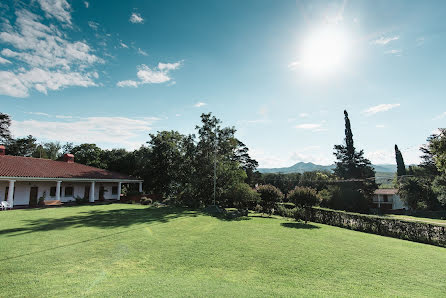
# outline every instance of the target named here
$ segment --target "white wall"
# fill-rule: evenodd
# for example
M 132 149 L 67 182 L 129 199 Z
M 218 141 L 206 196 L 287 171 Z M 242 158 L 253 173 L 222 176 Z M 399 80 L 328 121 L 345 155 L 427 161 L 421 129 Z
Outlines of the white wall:
M 16 181 L 15 186 L 14 205 L 29 205 L 29 196 L 31 187 L 38 187 L 38 199 L 45 195 L 45 200 L 54 200 L 57 198 L 50 196 L 50 188 L 56 185 L 56 181 L 52 182 L 26 182 Z M 77 183 L 61 182 L 61 191 L 60 198 L 62 202 L 74 201 L 76 196 L 83 198 L 86 185 L 91 187 L 91 183 L 81 182 Z M 107 183 L 95 182 L 95 200 L 99 200 L 99 192 L 100 186 L 104 186 L 105 190 L 104 195 L 105 199 L 119 199 L 119 194 L 112 195 L 112 186 L 118 186 L 118 183 Z M 0 201 L 8 200 L 5 196 L 6 189 L 9 185 L 9 181 L 0 181 Z M 65 187 L 73 186 L 73 196 L 65 197 Z

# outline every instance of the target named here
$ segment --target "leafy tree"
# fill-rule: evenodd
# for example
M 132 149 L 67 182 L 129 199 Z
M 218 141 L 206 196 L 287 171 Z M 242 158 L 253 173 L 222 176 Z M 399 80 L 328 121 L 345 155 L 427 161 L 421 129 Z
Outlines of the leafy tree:
M 58 142 L 46 142 L 48 143 L 44 143 L 43 147 L 46 153 L 48 159 L 56 160 L 60 157 L 61 157 L 60 151 L 62 148 L 61 144 Z
M 11 136 L 9 128 L 11 124 L 11 120 L 9 116 L 10 115 L 5 114 L 0 112 L 0 144 L 3 143 L 7 143 L 11 138 Z
M 403 157 L 401 152 L 396 144 L 395 145 L 395 155 L 397 166 L 397 177 L 406 175 L 406 169 Z
M 260 206 L 262 207 L 263 213 L 267 213 L 267 214 L 271 215 L 276 205 L 283 197 L 283 193 L 277 188 L 272 185 L 262 185 L 257 188 L 257 190 L 260 195 L 261 200 L 260 201 Z
M 95 144 L 89 144 L 85 143 L 79 145 L 72 148 L 71 152 L 74 156 L 77 163 L 79 163 L 94 167 L 102 168 L 106 168 L 106 164 L 102 159 L 103 153 L 102 149 Z
M 362 200 L 366 202 L 371 202 L 374 191 L 377 187 L 374 177 L 375 177 L 375 172 L 369 160 L 365 158 L 363 150 L 357 152 L 354 146 L 353 135 L 350 122 L 347 111 L 344 111 L 345 125 L 345 144 L 333 146 L 335 150 L 334 154 L 337 158 L 334 174 L 344 180 L 343 185 L 340 187 L 341 191 L 346 193 L 345 197 L 346 201 L 357 200 Z M 363 206 L 367 204 L 357 202 L 352 205 L 356 206 Z M 353 210 L 351 211 L 366 212 L 366 208 L 361 208 L 361 210 Z M 338 204 L 342 206 L 346 204 Z
M 227 205 L 231 204 L 239 209 L 246 209 L 249 207 L 254 205 L 260 201 L 260 194 L 249 186 L 248 184 L 244 183 L 239 183 L 234 185 L 229 189 L 225 195 L 230 203 Z
M 27 136 L 29 137 L 24 138 L 10 139 L 8 143 L 7 144 L 7 151 L 9 155 L 22 156 L 28 157 L 32 156 L 35 151 L 37 147 L 36 140 L 32 135 Z
M 297 206 L 305 209 L 305 223 L 307 223 L 308 219 L 308 208 L 316 205 L 320 204 L 321 200 L 321 198 L 315 189 L 308 187 L 302 187 L 298 186 L 289 192 L 287 198 Z

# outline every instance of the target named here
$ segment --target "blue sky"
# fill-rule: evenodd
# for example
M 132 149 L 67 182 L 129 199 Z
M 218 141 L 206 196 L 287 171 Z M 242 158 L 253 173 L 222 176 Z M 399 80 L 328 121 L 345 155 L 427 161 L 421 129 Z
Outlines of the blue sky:
M 16 137 L 32 134 L 42 141 L 52 140 L 96 143 L 105 148 L 137 148 L 149 139 L 148 133 L 160 130 L 178 130 L 183 133 L 192 133 L 201 113 L 212 112 L 226 125 L 238 128 L 237 136 L 248 145 L 261 167 L 289 166 L 300 161 L 328 164 L 333 162 L 333 145 L 341 143 L 344 136 L 343 109 L 349 112 L 356 144 L 375 164 L 394 163 L 393 147 L 396 142 L 402 151 L 407 163 L 418 163 L 418 147 L 439 127 L 444 127 L 446 116 L 446 75 L 446 3 L 442 1 L 208 1 L 114 1 L 48 0 L 22 1 L 5 0 L 0 3 L 0 111 L 11 115 L 13 119 L 12 131 Z

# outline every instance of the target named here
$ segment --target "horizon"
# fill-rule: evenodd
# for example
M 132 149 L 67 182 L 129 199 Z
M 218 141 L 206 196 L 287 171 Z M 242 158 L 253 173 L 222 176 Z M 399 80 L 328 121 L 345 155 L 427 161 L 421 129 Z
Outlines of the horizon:
M 443 20 L 446 3 L 439 1 L 420 3 L 401 1 L 282 1 L 278 3 L 270 1 L 208 1 L 145 3 L 134 1 L 117 2 L 56 0 L 52 6 L 48 0 L 39 0 L 28 3 L 10 0 L 0 3 L 0 110 L 12 117 L 11 131 L 15 137 L 34 136 L 40 141 L 54 141 L 79 143 L 94 143 L 104 149 L 123 148 L 130 150 L 138 148 L 149 140 L 149 133 L 164 130 L 176 130 L 184 134 L 194 133 L 200 114 L 210 112 L 221 120 L 223 126 L 235 126 L 238 138 L 247 145 L 251 156 L 259 162 L 259 168 L 275 168 L 288 167 L 300 162 L 328 165 L 334 164 L 333 146 L 344 141 L 344 108 L 349 112 L 356 147 L 375 165 L 395 164 L 394 144 L 398 144 L 407 165 L 420 163 L 420 147 L 432 133 L 442 126 L 446 117 L 446 103 L 442 98 L 446 92 L 443 73 L 446 65 L 445 49 L 446 24 Z

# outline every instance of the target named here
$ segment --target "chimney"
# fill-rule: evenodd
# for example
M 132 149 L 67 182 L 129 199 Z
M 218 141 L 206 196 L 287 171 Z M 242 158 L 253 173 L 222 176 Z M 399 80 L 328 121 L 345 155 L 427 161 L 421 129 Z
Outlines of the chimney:
M 0 145 L 0 156 L 6 155 L 5 150 L 6 150 L 5 147 L 6 146 Z
M 69 153 L 63 155 L 63 161 L 69 163 L 74 163 L 74 155 L 72 154 L 67 154 Z

